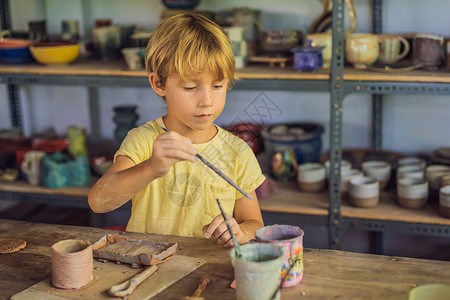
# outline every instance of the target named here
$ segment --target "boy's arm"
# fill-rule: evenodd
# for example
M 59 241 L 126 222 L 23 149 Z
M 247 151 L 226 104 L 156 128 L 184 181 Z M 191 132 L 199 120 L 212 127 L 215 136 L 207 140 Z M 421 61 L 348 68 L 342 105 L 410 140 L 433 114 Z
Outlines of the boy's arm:
M 88 195 L 88 201 L 92 210 L 97 213 L 103 213 L 111 211 L 119 207 L 128 201 L 152 181 L 157 178 L 165 176 L 174 163 L 187 160 L 193 162 L 197 160 L 195 156 L 196 152 L 190 141 L 173 131 L 161 134 L 157 137 L 153 145 L 153 152 L 150 158 L 136 165 L 128 156 L 119 155 L 116 159 L 114 163 L 110 168 L 95 184 L 91 189 Z
M 241 241 L 237 241 L 240 243 L 246 243 L 252 239 L 254 239 L 256 230 L 263 227 L 264 225 L 259 204 L 255 191 L 249 194 L 256 200 L 252 200 L 246 197 L 242 197 L 236 201 L 234 211 L 235 218 L 241 229 L 244 234 L 244 239 Z

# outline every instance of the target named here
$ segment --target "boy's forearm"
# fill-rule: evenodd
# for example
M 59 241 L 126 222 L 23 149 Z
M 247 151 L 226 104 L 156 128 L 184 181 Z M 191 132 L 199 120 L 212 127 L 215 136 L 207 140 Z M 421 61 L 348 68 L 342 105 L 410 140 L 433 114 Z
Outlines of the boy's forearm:
M 263 223 L 260 222 L 256 220 L 250 220 L 239 223 L 239 225 L 241 229 L 244 234 L 243 238 L 245 238 L 241 241 L 237 241 L 241 244 L 244 244 L 255 238 L 255 233 L 256 231 L 264 226 Z
M 89 192 L 88 198 L 89 204 L 92 210 L 97 213 L 103 213 L 111 211 L 123 205 L 133 197 L 147 185 L 158 177 L 151 170 L 140 164 L 128 169 L 113 173 L 105 173 L 96 183 Z

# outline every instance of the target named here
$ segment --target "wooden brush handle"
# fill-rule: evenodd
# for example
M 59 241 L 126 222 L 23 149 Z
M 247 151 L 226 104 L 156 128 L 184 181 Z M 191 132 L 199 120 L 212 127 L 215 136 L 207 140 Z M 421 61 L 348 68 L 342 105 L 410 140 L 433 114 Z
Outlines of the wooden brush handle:
M 200 281 L 199 285 L 195 292 L 193 293 L 192 297 L 199 297 L 201 294 L 205 289 L 207 285 L 211 282 L 210 278 L 206 277 L 202 277 Z

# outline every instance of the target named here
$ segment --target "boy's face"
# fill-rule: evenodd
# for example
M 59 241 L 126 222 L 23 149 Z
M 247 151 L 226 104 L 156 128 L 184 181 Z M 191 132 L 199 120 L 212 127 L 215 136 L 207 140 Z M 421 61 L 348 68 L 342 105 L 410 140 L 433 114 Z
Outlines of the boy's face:
M 180 133 L 188 135 L 199 131 L 206 132 L 214 127 L 213 123 L 222 112 L 225 104 L 228 80 L 217 81 L 210 72 L 206 72 L 200 79 L 183 81 L 182 82 L 179 75 L 172 75 L 167 78 L 164 90 L 168 111 L 166 121 L 177 129 Z

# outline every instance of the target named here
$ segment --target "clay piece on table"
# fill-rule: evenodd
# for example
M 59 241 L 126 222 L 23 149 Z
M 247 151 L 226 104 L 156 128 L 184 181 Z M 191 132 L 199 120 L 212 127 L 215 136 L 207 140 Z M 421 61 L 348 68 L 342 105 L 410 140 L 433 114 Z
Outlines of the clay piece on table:
M 154 265 L 166 261 L 174 256 L 178 248 L 178 243 L 171 243 L 151 241 L 144 240 L 130 239 L 126 237 L 118 235 L 109 234 L 104 236 L 93 245 L 93 256 L 99 259 L 131 264 L 134 269 L 140 265 Z
M 16 252 L 26 247 L 26 241 L 22 240 L 23 239 L 11 238 L 0 238 L 0 254 L 8 254 Z

